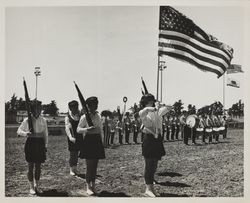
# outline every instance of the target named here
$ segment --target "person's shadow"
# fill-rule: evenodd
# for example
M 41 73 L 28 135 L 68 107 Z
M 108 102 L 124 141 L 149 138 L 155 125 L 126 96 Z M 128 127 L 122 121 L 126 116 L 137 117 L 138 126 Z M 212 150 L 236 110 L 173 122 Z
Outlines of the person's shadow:
M 155 181 L 155 183 L 163 186 L 167 186 L 178 187 L 191 187 L 191 186 L 184 183 L 174 182 L 167 181 L 165 182 L 159 182 Z
M 160 176 L 165 176 L 174 177 L 178 177 L 182 176 L 182 174 L 173 172 L 169 172 L 165 171 L 167 172 L 158 172 L 157 175 Z
M 86 179 L 86 174 L 77 174 L 76 176 L 77 178 Z M 96 175 L 96 177 L 103 177 L 100 175 Z
M 158 197 L 191 197 L 186 194 L 180 194 L 166 193 L 160 193 L 160 196 Z
M 130 196 L 122 192 L 117 192 L 119 193 L 114 192 L 102 191 L 95 196 L 100 197 L 130 197 Z
M 63 191 L 57 191 L 57 189 L 48 189 L 50 190 L 45 190 L 41 193 L 38 193 L 37 196 L 46 197 L 69 197 L 69 194 L 67 192 Z

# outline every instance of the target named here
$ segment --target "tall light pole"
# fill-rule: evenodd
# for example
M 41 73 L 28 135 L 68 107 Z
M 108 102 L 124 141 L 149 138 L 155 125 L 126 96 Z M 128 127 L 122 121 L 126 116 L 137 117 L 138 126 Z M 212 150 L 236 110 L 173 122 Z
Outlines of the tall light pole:
M 35 72 L 34 73 L 36 77 L 36 87 L 35 98 L 37 101 L 37 94 L 38 80 L 38 76 L 42 75 L 41 74 L 40 67 L 35 67 Z
M 165 61 L 159 61 L 159 71 L 161 71 L 161 97 L 160 101 L 162 102 L 162 82 L 163 78 L 162 74 L 163 70 L 168 66 L 165 66 Z

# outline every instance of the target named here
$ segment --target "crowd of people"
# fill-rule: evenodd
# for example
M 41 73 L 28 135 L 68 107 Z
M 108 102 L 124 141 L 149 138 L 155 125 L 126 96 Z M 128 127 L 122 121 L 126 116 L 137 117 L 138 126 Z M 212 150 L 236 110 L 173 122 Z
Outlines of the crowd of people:
M 81 114 L 78 102 L 73 100 L 68 103 L 69 110 L 68 114 L 65 118 L 65 129 L 68 142 L 70 175 L 75 176 L 78 174 L 77 168 L 78 158 L 86 159 L 86 192 L 89 196 L 97 194 L 95 183 L 99 159 L 105 159 L 105 148 L 114 145 L 133 144 L 137 144 L 141 143 L 142 153 L 145 163 L 144 175 L 145 183 L 145 195 L 151 197 L 155 197 L 154 184 L 154 175 L 157 169 L 158 161 L 166 154 L 163 143 L 178 140 L 182 140 L 187 146 L 190 139 L 194 145 L 200 135 L 202 143 L 207 144 L 212 143 L 214 138 L 214 142 L 219 142 L 220 134 L 225 140 L 227 132 L 227 124 L 225 116 L 219 115 L 214 115 L 213 111 L 209 114 L 191 115 L 184 110 L 181 115 L 177 116 L 171 113 L 171 106 L 167 106 L 156 101 L 152 94 L 144 94 L 140 101 L 140 110 L 134 114 L 124 113 L 123 117 L 107 116 L 101 116 L 98 112 L 98 97 L 89 97 L 86 101 L 90 117 L 94 125 L 89 127 L 86 114 Z M 46 120 L 41 115 L 41 101 L 33 100 L 31 104 L 32 116 L 32 122 L 34 126 L 33 134 L 30 132 L 28 118 L 24 119 L 18 129 L 17 134 L 21 136 L 27 137 L 25 145 L 25 157 L 28 164 L 28 171 L 27 175 L 30 187 L 30 195 L 41 193 L 39 183 L 41 172 L 41 164 L 45 162 L 48 143 L 48 132 Z

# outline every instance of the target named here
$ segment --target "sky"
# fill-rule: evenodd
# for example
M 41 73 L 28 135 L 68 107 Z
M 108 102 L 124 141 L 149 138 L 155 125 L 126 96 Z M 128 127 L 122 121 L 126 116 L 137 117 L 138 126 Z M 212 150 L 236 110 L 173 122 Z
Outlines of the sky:
M 19 97 L 24 98 L 24 89 L 22 83 L 23 77 L 25 77 L 31 99 L 35 97 L 35 79 L 34 71 L 37 66 L 41 68 L 41 75 L 38 79 L 38 99 L 47 104 L 55 100 L 61 112 L 67 112 L 67 103 L 72 100 L 79 100 L 73 81 L 77 83 L 84 97 L 97 96 L 99 100 L 99 111 L 106 109 L 114 110 L 119 106 L 123 108 L 123 96 L 128 97 L 127 108 L 140 101 L 141 95 L 141 76 L 143 77 L 149 91 L 156 95 L 158 37 L 159 11 L 159 6 L 98 6 L 92 7 L 80 6 L 78 7 L 10 7 L 5 9 L 5 101 L 9 101 L 14 92 Z M 216 101 L 223 101 L 223 77 L 218 79 L 216 74 L 208 72 L 202 72 L 194 66 L 169 57 L 163 58 L 167 67 L 163 72 L 163 88 L 162 103 L 171 104 L 181 99 L 186 109 L 188 104 L 193 104 L 198 108 Z M 173 7 L 191 19 L 204 30 L 234 48 L 234 57 L 231 63 L 243 64 L 244 46 L 244 11 L 242 7 L 188 6 L 175 6 Z M 244 73 L 226 75 L 240 82 L 240 88 L 225 86 L 225 105 L 227 109 L 244 97 Z

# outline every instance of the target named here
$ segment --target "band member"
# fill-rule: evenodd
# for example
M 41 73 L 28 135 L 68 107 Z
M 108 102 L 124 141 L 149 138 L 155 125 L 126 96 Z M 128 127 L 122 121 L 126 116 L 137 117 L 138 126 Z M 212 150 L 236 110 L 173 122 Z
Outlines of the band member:
M 213 127 L 213 132 L 215 140 L 215 142 L 218 142 L 219 140 L 219 135 L 220 127 L 221 125 L 217 116 L 215 115 L 212 116 L 214 126 Z
M 129 117 L 129 113 L 127 111 L 125 117 L 124 121 L 124 125 L 125 139 L 125 143 L 128 144 L 129 144 L 129 137 L 131 129 L 131 121 Z
M 189 114 L 185 113 L 185 119 L 184 132 L 183 137 L 184 135 L 183 140 L 184 144 L 188 145 L 188 141 L 190 137 L 191 139 L 192 129 L 186 122 L 187 116 Z
M 34 194 L 42 192 L 39 186 L 39 182 L 41 174 L 41 164 L 45 162 L 46 158 L 46 154 L 48 143 L 48 131 L 46 119 L 41 116 L 40 116 L 42 108 L 42 104 L 41 101 L 35 100 L 34 99 L 31 103 L 31 111 L 32 115 L 31 118 L 33 125 L 34 131 L 33 133 L 29 132 L 29 129 L 28 118 L 25 118 L 19 127 L 16 133 L 20 136 L 27 137 L 25 144 L 24 150 L 25 152 L 25 158 L 28 163 L 28 171 L 27 176 L 29 181 L 30 189 L 30 194 L 34 195 Z M 34 180 L 35 177 L 35 182 Z
M 166 140 L 169 141 L 170 140 L 171 128 L 171 123 L 169 114 L 166 118 Z
M 114 118 L 111 118 L 110 121 L 110 144 L 113 145 L 114 143 L 115 130 L 115 126 L 116 122 Z
M 204 115 L 199 115 L 199 123 L 197 129 L 196 129 L 198 137 L 200 134 L 202 138 L 202 143 L 205 144 L 205 128 Z
M 198 122 L 198 117 L 196 115 L 192 115 L 195 117 L 195 122 L 196 120 L 195 124 L 191 129 L 191 134 L 192 144 L 196 144 L 196 139 L 197 133 L 196 129 L 197 129 L 199 123 Z
M 209 139 L 209 142 L 207 143 L 212 143 L 212 123 L 210 118 L 208 114 L 206 114 L 205 125 L 205 133 L 206 137 L 210 138 Z
M 136 144 L 138 144 L 137 140 L 138 136 L 138 133 L 140 129 L 140 124 L 137 117 L 135 115 L 135 121 L 134 119 L 132 123 L 133 135 L 133 142 Z
M 94 126 L 89 127 L 87 121 L 86 117 L 85 115 L 81 116 L 77 129 L 77 132 L 82 134 L 83 138 L 83 142 L 80 151 L 80 155 L 78 156 L 82 159 L 86 159 L 86 165 L 87 167 L 86 172 L 87 194 L 90 195 L 96 194 L 95 183 L 97 171 L 98 160 L 100 159 L 104 159 L 105 157 L 105 153 L 102 141 L 103 132 L 102 130 L 103 128 L 100 115 L 97 111 L 98 105 L 98 101 L 97 97 L 89 97 L 86 101 L 87 106 L 89 111 L 90 117 L 94 125 Z
M 103 130 L 104 134 L 103 141 L 105 149 L 107 147 L 108 147 L 109 144 L 108 141 L 109 136 L 110 132 L 109 120 L 107 116 L 104 116 L 102 119 Z
M 119 119 L 116 124 L 116 128 L 118 131 L 119 140 L 119 144 L 122 145 L 123 144 L 123 140 L 122 127 L 122 123 Z
M 146 94 L 142 96 L 140 103 L 143 109 L 138 112 L 144 126 L 143 130 L 145 134 L 142 145 L 142 155 L 144 156 L 145 164 L 144 179 L 145 177 L 146 188 L 145 195 L 152 197 L 156 196 L 153 185 L 154 177 L 157 167 L 158 161 L 161 157 L 165 155 L 165 150 L 163 145 L 161 136 L 162 128 L 162 116 L 168 111 L 168 107 L 155 108 L 155 97 L 151 94 Z
M 176 115 L 176 127 L 175 132 L 176 130 L 175 134 L 176 138 L 177 141 L 179 139 L 180 125 L 180 121 L 178 117 Z
M 175 138 L 176 126 L 175 116 L 172 116 L 170 120 L 171 122 L 171 139 L 173 142 Z
M 68 149 L 70 153 L 69 163 L 70 169 L 70 175 L 77 175 L 77 166 L 80 149 L 81 143 L 82 145 L 83 138 L 81 134 L 77 133 L 77 128 L 80 118 L 80 112 L 78 106 L 78 102 L 74 100 L 68 103 L 68 105 L 69 110 L 68 114 L 65 118 L 65 129 L 67 137 L 68 145 Z
M 184 127 L 186 124 L 186 118 L 187 114 L 186 111 L 183 111 L 183 113 L 180 117 L 180 125 L 181 135 L 181 139 L 184 139 Z
M 224 140 L 227 136 L 226 137 L 227 133 L 227 123 L 226 116 L 222 116 L 221 119 L 221 127 L 220 134 L 224 135 L 223 136 L 223 138 Z

